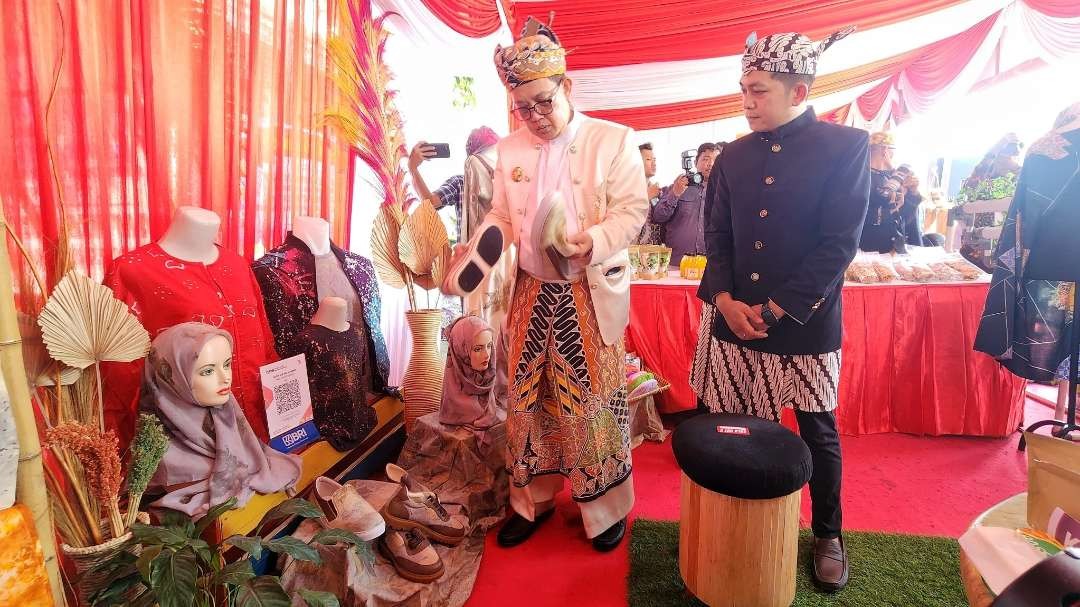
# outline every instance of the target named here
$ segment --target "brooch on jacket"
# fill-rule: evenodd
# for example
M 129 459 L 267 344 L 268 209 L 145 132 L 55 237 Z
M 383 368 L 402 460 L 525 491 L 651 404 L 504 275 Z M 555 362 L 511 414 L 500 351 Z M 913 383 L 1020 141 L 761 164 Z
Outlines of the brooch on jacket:
M 523 180 L 524 175 L 522 167 L 513 167 L 511 174 L 511 179 L 515 182 L 519 182 Z

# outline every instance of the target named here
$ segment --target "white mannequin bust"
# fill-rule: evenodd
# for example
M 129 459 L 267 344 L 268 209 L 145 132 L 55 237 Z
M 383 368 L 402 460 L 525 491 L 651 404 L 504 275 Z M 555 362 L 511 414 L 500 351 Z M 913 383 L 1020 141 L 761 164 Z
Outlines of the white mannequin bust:
M 326 220 L 314 217 L 294 216 L 292 224 L 292 233 L 307 245 L 312 254 L 319 256 L 324 255 L 330 252 L 330 226 Z
M 179 206 L 169 227 L 163 237 L 158 241 L 158 245 L 168 254 L 183 261 L 210 264 L 218 259 L 219 253 L 216 242 L 221 221 L 217 214 L 209 210 L 193 206 Z
M 322 326 L 336 332 L 342 332 L 348 330 L 350 326 L 348 319 L 348 306 L 346 301 L 341 297 L 332 297 L 323 298 L 318 309 L 312 317 L 311 324 Z

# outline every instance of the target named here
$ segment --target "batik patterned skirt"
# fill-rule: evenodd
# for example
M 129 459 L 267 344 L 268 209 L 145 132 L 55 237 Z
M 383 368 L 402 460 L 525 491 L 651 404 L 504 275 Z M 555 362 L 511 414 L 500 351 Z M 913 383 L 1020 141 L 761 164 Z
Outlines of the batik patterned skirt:
M 524 488 L 535 475 L 560 474 L 569 479 L 574 500 L 589 502 L 630 477 L 631 469 L 629 430 L 629 409 L 626 397 L 623 342 L 605 346 L 600 333 L 590 293 L 584 283 L 543 282 L 523 272 L 518 277 L 508 322 L 510 391 L 508 420 L 508 465 L 513 484 Z
M 725 322 L 713 305 L 703 305 L 697 345 L 690 375 L 691 388 L 711 411 L 745 414 L 779 422 L 782 409 L 786 407 L 805 412 L 825 412 L 834 410 L 838 403 L 838 389 L 841 361 L 840 351 L 809 355 L 780 355 L 759 352 L 717 339 L 712 334 L 713 322 Z

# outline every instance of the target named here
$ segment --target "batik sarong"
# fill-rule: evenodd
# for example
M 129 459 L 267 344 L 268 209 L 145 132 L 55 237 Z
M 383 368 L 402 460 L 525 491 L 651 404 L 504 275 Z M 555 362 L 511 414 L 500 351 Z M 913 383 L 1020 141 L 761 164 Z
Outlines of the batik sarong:
M 833 411 L 837 407 L 841 357 L 839 350 L 823 354 L 795 355 L 782 355 L 759 352 L 717 339 L 712 334 L 713 322 L 725 322 L 712 304 L 703 306 L 697 346 L 690 374 L 691 387 L 708 408 L 714 412 L 746 414 L 779 422 L 782 409 L 786 407 L 805 412 L 813 413 Z
M 597 324 L 590 292 L 584 282 L 543 282 L 523 272 L 518 277 L 508 323 L 510 392 L 508 420 L 508 466 L 514 486 L 525 487 L 536 475 L 559 474 L 569 479 L 574 500 L 591 501 L 628 478 L 631 472 L 628 406 L 626 396 L 623 342 L 605 346 Z

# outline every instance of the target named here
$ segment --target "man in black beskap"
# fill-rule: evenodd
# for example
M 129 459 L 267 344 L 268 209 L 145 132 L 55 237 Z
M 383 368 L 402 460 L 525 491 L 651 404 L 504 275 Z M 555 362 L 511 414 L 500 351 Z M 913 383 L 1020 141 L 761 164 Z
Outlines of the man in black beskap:
M 841 294 L 844 272 L 857 250 L 870 189 L 867 133 L 860 130 L 819 122 L 807 102 L 819 54 L 851 29 L 838 32 L 817 45 L 798 33 L 775 34 L 759 40 L 752 36 L 743 59 L 742 91 L 745 115 L 753 132 L 729 144 L 710 174 L 707 203 L 710 212 L 705 231 L 707 266 L 698 294 L 701 299 L 715 305 L 719 313 L 712 327 L 719 346 L 709 362 L 708 378 L 717 386 L 707 404 L 713 411 L 750 414 L 778 421 L 782 407 L 792 407 L 814 463 L 811 481 L 814 580 L 824 591 L 837 591 L 848 583 L 848 564 L 841 531 L 841 454 L 834 413 L 837 403 L 842 326 Z

